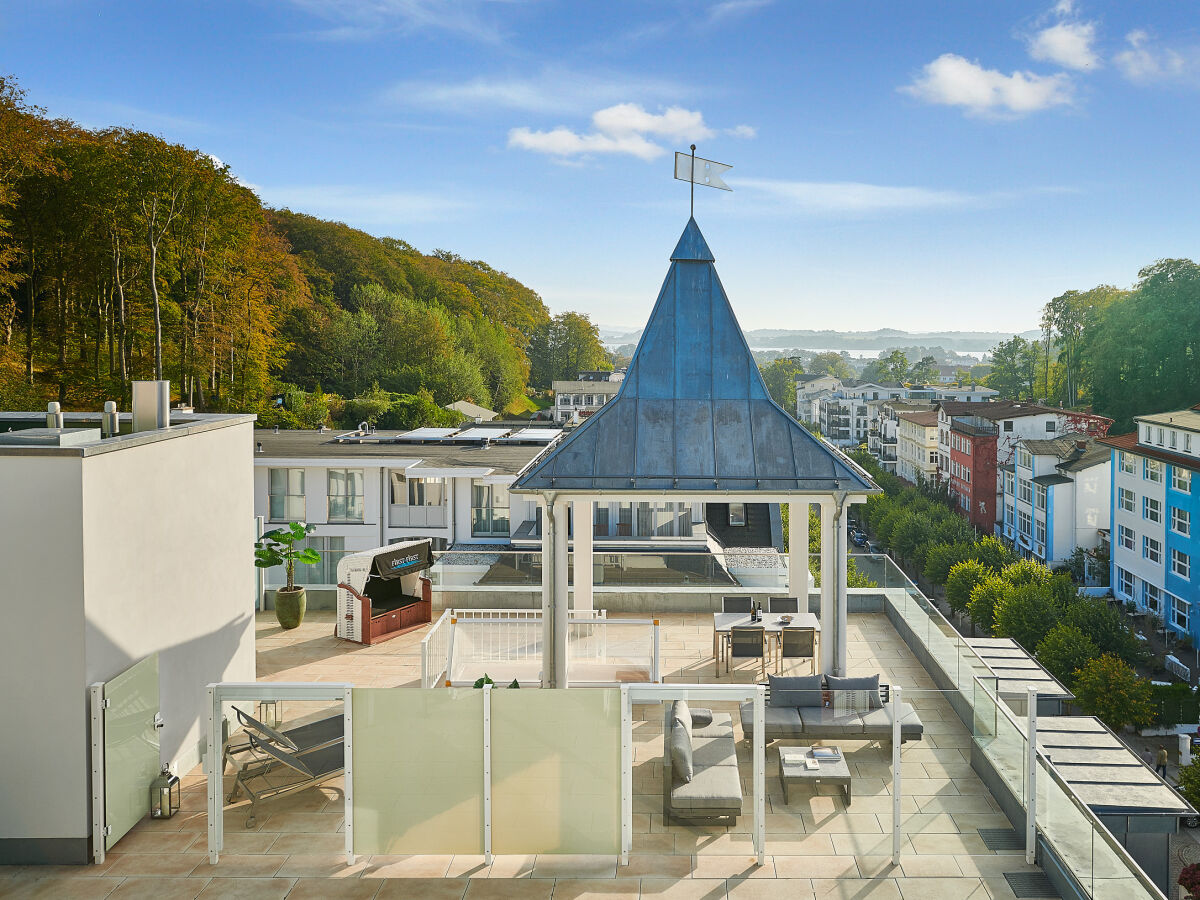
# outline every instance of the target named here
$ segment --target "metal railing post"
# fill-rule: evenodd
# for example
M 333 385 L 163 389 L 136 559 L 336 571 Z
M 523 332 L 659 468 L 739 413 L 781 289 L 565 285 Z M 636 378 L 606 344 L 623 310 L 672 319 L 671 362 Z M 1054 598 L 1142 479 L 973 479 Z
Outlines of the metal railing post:
M 354 778 L 353 757 L 353 688 L 347 685 L 344 690 L 343 711 L 343 753 L 345 846 L 346 862 L 347 866 L 353 866 L 355 861 L 354 844 L 354 801 L 353 782 Z
M 621 750 L 621 834 L 620 865 L 629 865 L 629 857 L 632 845 L 633 821 L 633 778 L 632 717 L 632 702 L 628 685 L 622 685 L 621 690 L 622 717 Z
M 892 708 L 892 766 L 893 770 L 892 801 L 892 865 L 899 865 L 902 836 L 901 787 L 902 783 L 901 768 L 901 746 L 902 742 L 901 711 L 900 707 L 902 692 L 900 687 L 893 685 L 890 689 L 889 703 Z
M 493 860 L 492 851 L 492 784 L 491 761 L 491 713 L 492 685 L 484 683 L 483 690 L 483 826 L 484 830 L 483 839 L 485 865 L 491 865 Z
M 1035 687 L 1027 687 L 1028 716 L 1027 737 L 1026 806 L 1026 822 L 1025 826 L 1026 862 L 1032 865 L 1036 862 L 1036 843 L 1037 835 L 1036 824 L 1037 790 L 1036 785 L 1037 763 L 1037 691 Z
M 765 865 L 765 686 L 758 685 L 754 695 L 753 718 L 754 724 L 753 771 L 754 819 L 754 845 L 759 865 Z

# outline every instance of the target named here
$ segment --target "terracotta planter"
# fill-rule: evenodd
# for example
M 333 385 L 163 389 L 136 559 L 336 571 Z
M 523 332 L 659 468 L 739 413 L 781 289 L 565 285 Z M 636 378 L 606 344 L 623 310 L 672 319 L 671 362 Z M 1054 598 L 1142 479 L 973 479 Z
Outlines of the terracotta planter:
M 277 620 L 283 629 L 288 630 L 298 627 L 303 621 L 306 608 L 306 591 L 304 587 L 298 587 L 290 591 L 283 589 L 278 589 L 275 593 L 274 603 Z

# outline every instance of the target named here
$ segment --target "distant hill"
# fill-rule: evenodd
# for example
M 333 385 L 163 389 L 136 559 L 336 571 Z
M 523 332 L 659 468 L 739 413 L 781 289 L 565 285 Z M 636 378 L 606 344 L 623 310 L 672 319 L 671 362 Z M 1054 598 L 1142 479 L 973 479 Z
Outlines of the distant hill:
M 1000 342 L 1011 338 L 1014 334 L 1005 332 L 967 331 L 924 331 L 912 332 L 886 328 L 869 331 L 862 331 L 755 329 L 744 332 L 751 348 L 766 349 L 795 349 L 847 351 L 878 351 L 911 346 L 935 346 L 958 352 L 979 352 L 990 349 Z M 642 330 L 622 331 L 618 328 L 601 328 L 601 339 L 609 346 L 636 343 Z M 1042 337 L 1038 329 L 1021 332 L 1022 337 L 1032 340 Z

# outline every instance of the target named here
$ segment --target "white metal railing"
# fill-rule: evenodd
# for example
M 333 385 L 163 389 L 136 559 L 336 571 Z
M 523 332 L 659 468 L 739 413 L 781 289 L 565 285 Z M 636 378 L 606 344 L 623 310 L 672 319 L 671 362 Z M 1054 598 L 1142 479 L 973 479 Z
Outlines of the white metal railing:
M 568 621 L 567 646 L 567 684 L 574 686 L 603 685 L 625 682 L 639 682 L 660 683 L 660 623 L 658 619 L 609 619 L 573 618 Z
M 440 683 L 444 676 L 451 638 L 451 628 L 450 621 L 454 614 L 454 610 L 445 610 L 420 642 L 421 668 L 421 687 L 430 689 Z
M 446 687 L 471 685 L 484 675 L 499 683 L 514 680 L 521 684 L 540 685 L 542 679 L 543 645 L 543 625 L 541 617 L 522 616 L 518 617 L 469 617 L 459 620 L 456 616 L 450 619 L 450 639 L 444 683 Z
M 1167 671 L 1175 675 L 1184 681 L 1190 683 L 1191 674 L 1190 668 L 1182 663 L 1179 659 L 1172 655 L 1167 654 L 1164 661 L 1164 666 Z

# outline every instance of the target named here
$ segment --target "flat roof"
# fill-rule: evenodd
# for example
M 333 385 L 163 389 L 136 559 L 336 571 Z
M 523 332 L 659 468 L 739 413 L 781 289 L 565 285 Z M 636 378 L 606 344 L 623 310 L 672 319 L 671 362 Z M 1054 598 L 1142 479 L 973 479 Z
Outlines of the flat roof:
M 966 638 L 966 642 L 995 673 L 998 679 L 998 689 L 1001 695 L 1025 697 L 1028 687 L 1036 688 L 1039 696 L 1054 699 L 1071 699 L 1075 696 L 1043 667 L 1015 641 L 1010 638 Z
M 1192 408 L 1177 411 L 1139 416 L 1134 417 L 1136 421 L 1149 423 L 1161 426 L 1169 426 L 1200 432 L 1200 410 Z
M 493 469 L 496 473 L 514 475 L 545 448 L 545 443 L 526 443 L 459 444 L 437 440 L 433 443 L 395 442 L 396 438 L 412 435 L 405 432 L 376 432 L 373 436 L 380 439 L 366 442 L 336 441 L 337 433 L 332 431 L 320 432 L 309 430 L 283 430 L 255 429 L 254 441 L 262 446 L 262 452 L 255 452 L 255 460 L 288 459 L 327 459 L 340 462 L 357 459 L 387 459 L 404 460 L 408 466 L 415 459 L 422 468 Z M 435 429 L 453 433 L 457 429 Z
M 1200 472 L 1200 458 L 1186 456 L 1177 452 L 1171 452 L 1167 450 L 1143 445 L 1138 442 L 1138 434 L 1134 432 L 1129 434 L 1098 438 L 1097 443 L 1116 449 L 1133 453 Z
M 1095 717 L 1081 716 L 1038 717 L 1038 746 L 1078 797 L 1098 814 L 1121 815 L 1181 815 L 1195 812 L 1186 801 L 1153 772 L 1135 753 Z
M 118 413 L 118 435 L 102 438 L 102 412 L 85 412 L 63 413 L 64 426 L 62 430 L 46 428 L 46 412 L 0 412 L 0 456 L 33 456 L 86 457 L 233 426 L 253 423 L 257 418 L 251 414 L 194 413 L 172 410 L 170 414 L 170 428 L 132 432 L 132 413 Z

